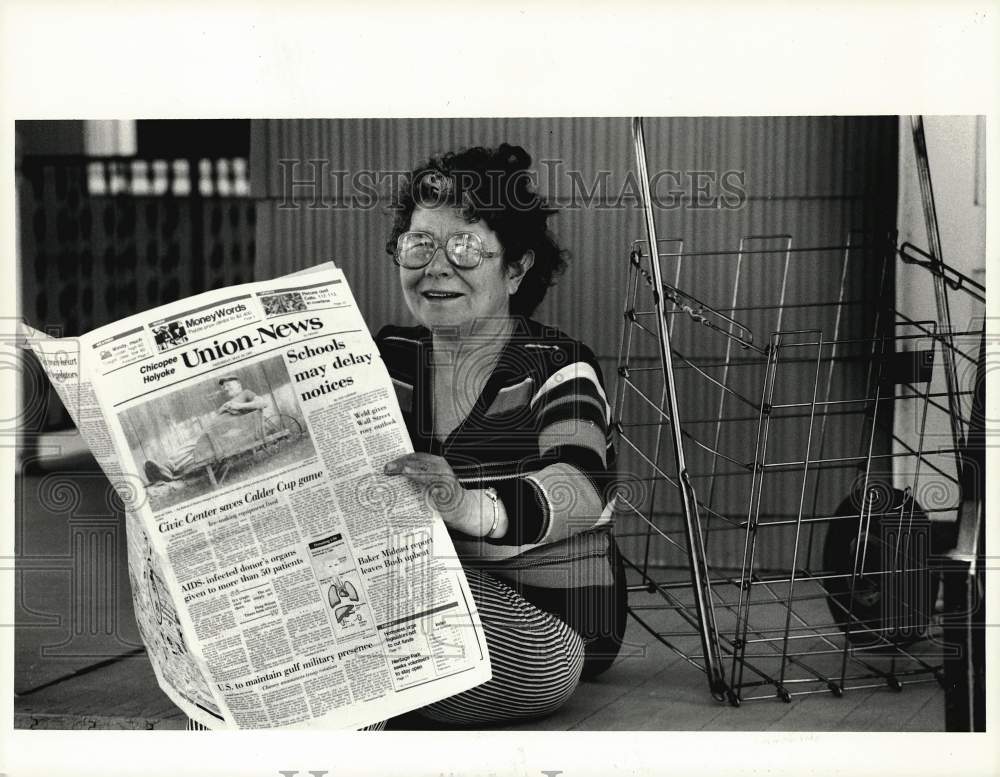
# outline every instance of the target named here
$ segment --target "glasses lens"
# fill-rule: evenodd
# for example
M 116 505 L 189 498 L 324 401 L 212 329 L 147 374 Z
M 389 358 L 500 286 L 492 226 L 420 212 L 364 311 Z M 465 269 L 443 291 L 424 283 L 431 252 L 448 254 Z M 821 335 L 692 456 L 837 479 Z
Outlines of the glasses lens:
M 482 258 L 482 242 L 478 235 L 471 233 L 456 233 L 449 237 L 446 247 L 446 251 L 454 264 L 459 267 L 470 268 L 478 266 Z
M 426 233 L 418 232 L 406 232 L 399 236 L 397 243 L 397 254 L 399 263 L 404 267 L 411 268 L 418 268 L 427 264 L 432 257 L 435 247 L 435 242 L 432 236 Z

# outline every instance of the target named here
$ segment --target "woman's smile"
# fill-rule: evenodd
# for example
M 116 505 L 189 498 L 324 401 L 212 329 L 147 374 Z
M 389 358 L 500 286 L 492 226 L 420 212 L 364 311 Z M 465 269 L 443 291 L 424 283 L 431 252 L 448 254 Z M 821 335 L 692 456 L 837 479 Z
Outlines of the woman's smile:
M 435 302 L 442 302 L 456 299 L 465 295 L 459 292 L 443 290 L 429 289 L 420 292 L 425 299 Z

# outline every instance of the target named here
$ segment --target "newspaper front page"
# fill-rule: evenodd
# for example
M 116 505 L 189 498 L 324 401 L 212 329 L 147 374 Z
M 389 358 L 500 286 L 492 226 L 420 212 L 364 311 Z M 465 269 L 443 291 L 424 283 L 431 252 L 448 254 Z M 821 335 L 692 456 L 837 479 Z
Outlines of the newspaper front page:
M 71 339 L 53 339 L 29 329 L 27 337 L 87 443 L 126 505 L 129 568 L 136 618 L 161 688 L 189 717 L 215 730 L 284 727 L 358 728 L 445 698 L 491 679 L 489 659 L 479 618 L 446 529 L 413 482 L 381 475 L 384 463 L 412 450 L 389 377 L 341 271 L 331 263 L 305 273 L 195 296 Z

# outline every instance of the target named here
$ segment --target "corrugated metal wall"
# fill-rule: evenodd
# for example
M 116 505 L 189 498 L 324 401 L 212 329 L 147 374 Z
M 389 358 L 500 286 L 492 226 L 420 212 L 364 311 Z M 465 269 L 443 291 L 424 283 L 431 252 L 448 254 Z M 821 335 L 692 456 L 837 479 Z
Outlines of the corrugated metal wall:
M 628 119 L 622 118 L 497 119 L 263 120 L 252 123 L 251 184 L 259 201 L 256 278 L 264 278 L 330 259 L 343 267 L 373 332 L 387 322 L 409 322 L 394 268 L 384 248 L 391 222 L 384 197 L 374 198 L 372 183 L 381 183 L 380 194 L 386 194 L 391 171 L 405 171 L 429 155 L 474 144 L 521 143 L 535 158 L 540 188 L 563 210 L 552 225 L 562 245 L 572 253 L 571 267 L 535 316 L 590 344 L 601 359 L 609 384 L 614 384 L 630 240 L 642 237 L 642 217 L 629 194 L 634 165 Z M 895 225 L 897 122 L 893 117 L 728 117 L 650 119 L 645 123 L 650 172 L 675 171 L 680 177 L 663 177 L 661 189 L 687 190 L 677 207 L 660 211 L 660 237 L 683 237 L 686 250 L 735 248 L 742 235 L 790 233 L 799 244 L 830 245 L 843 242 L 849 230 L 891 230 Z M 699 171 L 721 177 L 727 170 L 741 174 L 746 199 L 739 208 L 698 207 L 693 188 Z M 830 279 L 818 274 L 796 277 L 789 298 L 820 298 Z M 296 206 L 287 207 L 291 165 L 297 159 L 294 178 L 309 179 L 317 168 L 324 172 L 320 203 L 306 186 L 295 189 Z M 358 178 L 348 192 L 337 182 Z M 698 288 L 711 287 L 711 278 L 700 278 Z M 584 199 L 603 180 L 591 202 Z

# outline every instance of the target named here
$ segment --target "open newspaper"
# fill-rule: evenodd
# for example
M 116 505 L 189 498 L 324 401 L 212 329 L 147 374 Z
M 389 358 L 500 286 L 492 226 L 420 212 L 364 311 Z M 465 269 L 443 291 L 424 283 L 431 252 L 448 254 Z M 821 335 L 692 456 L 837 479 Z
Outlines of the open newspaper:
M 161 688 L 189 717 L 213 729 L 281 727 L 358 728 L 453 695 L 491 678 L 486 645 L 474 603 L 444 525 L 411 481 L 381 475 L 384 463 L 412 450 L 390 379 L 341 271 L 328 263 L 307 272 L 194 296 L 101 328 L 79 338 L 53 339 L 29 329 L 25 334 L 85 440 L 126 505 L 129 568 L 136 619 Z

